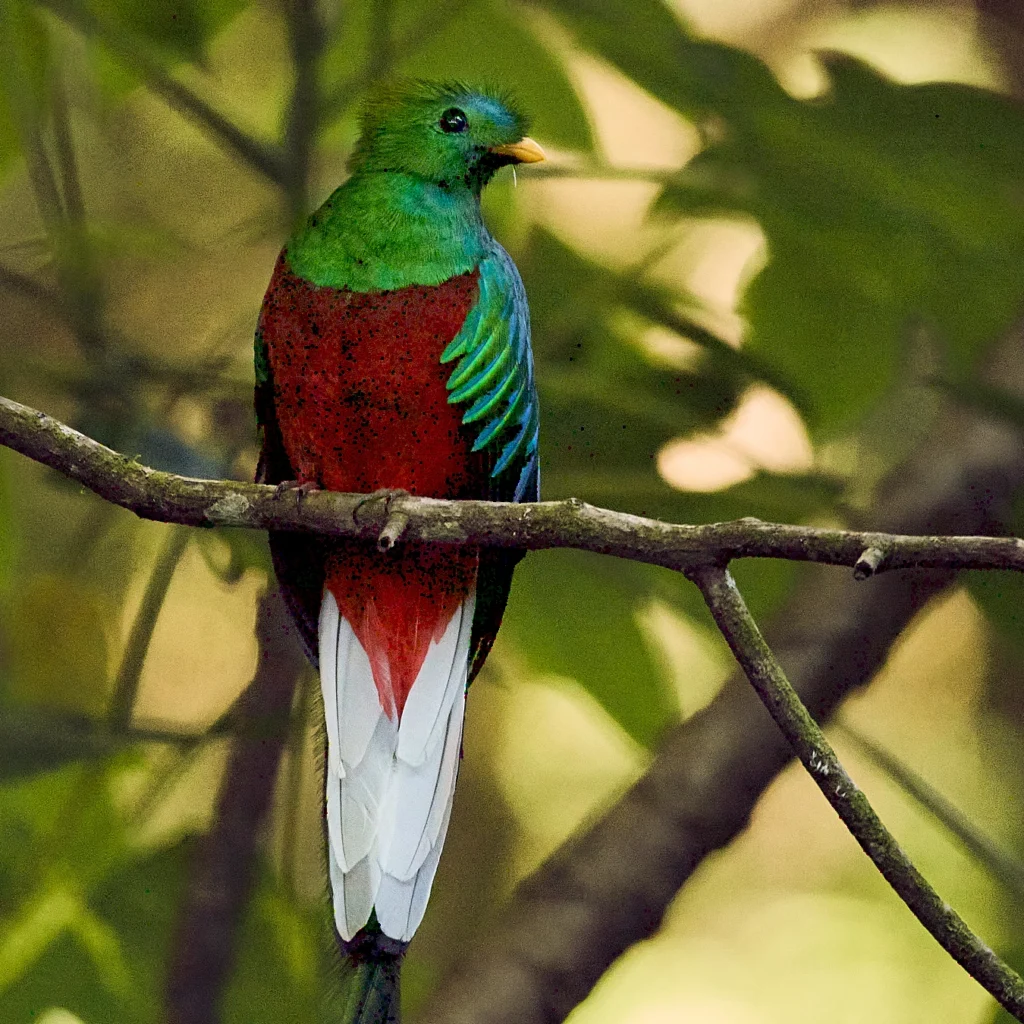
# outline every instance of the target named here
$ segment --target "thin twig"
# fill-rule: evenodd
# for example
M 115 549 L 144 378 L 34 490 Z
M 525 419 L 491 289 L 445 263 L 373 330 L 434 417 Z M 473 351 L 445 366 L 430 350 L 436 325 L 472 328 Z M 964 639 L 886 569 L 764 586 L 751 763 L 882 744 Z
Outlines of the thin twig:
M 157 620 L 176 568 L 191 539 L 189 531 L 177 529 L 172 531 L 153 569 L 130 633 L 116 681 L 109 711 L 110 726 L 116 730 L 126 729 L 131 723 L 142 671 Z
M 753 619 L 727 568 L 708 565 L 687 574 L 698 586 L 718 626 L 754 689 L 796 754 L 855 839 L 903 901 L 940 945 L 1018 1021 L 1024 1021 L 1024 981 L 969 929 L 967 925 L 928 883 L 885 827 L 866 798 L 839 761 L 827 739 L 794 690 Z
M 193 479 L 153 470 L 104 446 L 43 413 L 0 397 L 0 443 L 62 473 L 111 502 L 149 519 L 195 526 L 219 526 L 300 531 L 377 540 L 390 516 L 408 516 L 404 540 L 452 545 L 513 547 L 533 550 L 560 547 L 577 548 L 681 570 L 741 557 L 780 558 L 854 567 L 866 549 L 880 546 L 887 552 L 884 571 L 913 567 L 1024 570 L 1024 541 L 1013 537 L 919 536 L 775 524 L 749 518 L 726 523 L 699 525 L 672 524 L 596 507 L 576 499 L 530 504 L 444 500 L 399 495 L 388 503 L 366 501 L 367 496 L 319 491 L 302 496 L 266 485 Z

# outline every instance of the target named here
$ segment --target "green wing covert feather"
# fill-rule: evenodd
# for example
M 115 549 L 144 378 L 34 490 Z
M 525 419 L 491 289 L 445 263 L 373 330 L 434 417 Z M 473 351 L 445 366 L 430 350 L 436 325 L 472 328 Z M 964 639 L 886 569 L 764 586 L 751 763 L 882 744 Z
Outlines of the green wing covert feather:
M 458 361 L 448 381 L 449 403 L 468 405 L 461 422 L 481 425 L 473 450 L 491 449 L 496 455 L 491 477 L 500 479 L 509 469 L 519 469 L 514 485 L 504 500 L 537 500 L 539 419 L 526 295 L 516 267 L 505 250 L 496 241 L 479 265 L 479 298 L 459 332 L 441 355 L 442 362 Z

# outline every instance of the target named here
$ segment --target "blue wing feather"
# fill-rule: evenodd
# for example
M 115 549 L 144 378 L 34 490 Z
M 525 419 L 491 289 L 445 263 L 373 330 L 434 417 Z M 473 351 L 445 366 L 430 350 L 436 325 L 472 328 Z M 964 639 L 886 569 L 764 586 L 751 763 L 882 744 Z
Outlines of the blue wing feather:
M 515 501 L 534 501 L 539 499 L 538 437 L 539 418 L 530 335 L 529 313 L 523 284 L 510 255 L 495 241 L 479 266 L 479 297 L 462 328 L 442 354 L 442 363 L 459 359 L 448 381 L 449 402 L 456 404 L 469 403 L 462 422 L 481 425 L 473 450 L 489 449 L 496 453 L 491 477 L 498 485 L 506 473 L 516 472 L 509 482 L 495 488 L 498 496 Z

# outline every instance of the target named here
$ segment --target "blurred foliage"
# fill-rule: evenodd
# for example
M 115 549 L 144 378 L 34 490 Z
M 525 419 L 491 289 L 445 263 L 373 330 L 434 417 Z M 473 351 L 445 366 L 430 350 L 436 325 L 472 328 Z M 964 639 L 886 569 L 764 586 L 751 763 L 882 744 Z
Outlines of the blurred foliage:
M 706 133 L 706 147 L 663 189 L 657 208 L 669 215 L 750 215 L 765 233 L 769 262 L 751 283 L 743 302 L 748 318 L 747 346 L 784 374 L 808 401 L 808 426 L 828 434 L 865 414 L 893 382 L 901 338 L 915 320 L 924 319 L 946 346 L 951 366 L 960 372 L 974 365 L 984 349 L 1017 315 L 1024 292 L 1018 268 L 1024 248 L 1024 198 L 1019 185 L 1024 156 L 1024 109 L 993 92 L 954 84 L 898 85 L 851 57 L 832 53 L 823 58 L 829 81 L 828 93 L 809 102 L 791 98 L 763 64 L 747 53 L 692 37 L 658 0 L 577 3 L 549 0 L 547 6 L 568 16 L 584 41 L 664 102 L 694 118 Z M 636 30 L 640 19 L 650 31 Z
M 749 515 L 792 522 L 841 521 L 919 435 L 899 415 L 931 416 L 937 406 L 905 400 L 918 387 L 1020 424 L 1020 400 L 982 383 L 976 372 L 1024 303 L 1024 111 L 999 93 L 947 82 L 903 86 L 848 55 L 822 56 L 828 88 L 813 99 L 795 99 L 752 51 L 698 37 L 660 0 L 453 0 L 362 0 L 318 7 L 323 44 L 313 70 L 320 118 L 311 124 L 294 102 L 290 7 L 270 0 L 0 0 L 0 372 L 5 393 L 47 409 L 146 463 L 195 476 L 250 476 L 255 461 L 251 403 L 251 325 L 296 195 L 325 195 L 335 184 L 365 91 L 393 74 L 467 78 L 512 90 L 532 116 L 535 136 L 566 157 L 516 192 L 499 178 L 485 206 L 520 267 L 530 296 L 543 416 L 543 494 L 572 495 L 630 512 L 695 523 Z M 60 1005 L 89 1023 L 156 1021 L 196 824 L 174 792 L 201 749 L 143 722 L 134 733 L 109 717 L 127 677 L 162 713 L 172 705 L 190 729 L 215 719 L 245 684 L 253 597 L 270 571 L 264 539 L 247 532 L 197 533 L 194 564 L 153 569 L 163 536 L 0 450 L 0 1019 L 23 1024 Z M 530 556 L 520 569 L 495 659 L 500 674 L 576 680 L 639 762 L 679 715 L 680 700 L 644 617 L 656 601 L 704 636 L 708 618 L 693 589 L 669 572 L 569 551 Z M 226 1022 L 315 1019 L 333 989 L 316 866 L 303 891 L 269 842 L 224 1004 Z M 744 480 L 709 493 L 670 485 L 658 464 L 669 442 L 725 433 L 754 384 L 771 389 L 798 412 L 816 450 L 811 466 L 786 473 L 755 462 Z M 631 82 L 633 103 L 659 102 L 695 128 L 700 151 L 682 167 L 611 168 L 598 145 L 600 119 L 575 60 L 578 52 Z M 716 332 L 716 319 L 665 257 L 700 221 L 751 224 L 765 241 L 744 272 L 742 347 Z M 575 234 L 544 219 L 555 183 L 604 176 L 648 184 L 650 217 L 618 261 L 600 257 Z M 1018 575 L 977 573 L 965 583 L 993 629 L 1019 646 L 1024 587 Z M 766 618 L 784 601 L 800 571 L 786 563 L 742 562 L 735 573 L 755 614 Z M 430 958 L 413 950 L 409 971 L 418 993 L 435 980 Z M 198 679 L 185 678 L 202 627 L 214 648 Z M 678 358 L 647 343 L 652 331 L 679 342 Z M 165 615 L 147 615 L 145 594 L 166 594 Z M 923 333 L 927 367 L 908 353 Z M 497 889 L 507 881 L 500 864 L 487 877 Z M 315 159 L 301 164 L 303 137 Z

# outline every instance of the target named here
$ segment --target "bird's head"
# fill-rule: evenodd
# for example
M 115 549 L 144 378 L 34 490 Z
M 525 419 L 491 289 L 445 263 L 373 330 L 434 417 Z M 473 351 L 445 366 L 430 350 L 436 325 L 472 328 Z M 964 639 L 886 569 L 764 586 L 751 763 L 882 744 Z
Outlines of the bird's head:
M 455 83 L 408 82 L 392 86 L 377 95 L 367 104 L 363 117 L 361 135 L 350 160 L 352 173 L 398 172 L 419 177 L 447 188 L 466 188 L 478 193 L 501 166 L 542 161 L 545 155 L 538 144 L 526 136 L 527 120 L 509 98 Z

